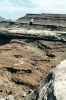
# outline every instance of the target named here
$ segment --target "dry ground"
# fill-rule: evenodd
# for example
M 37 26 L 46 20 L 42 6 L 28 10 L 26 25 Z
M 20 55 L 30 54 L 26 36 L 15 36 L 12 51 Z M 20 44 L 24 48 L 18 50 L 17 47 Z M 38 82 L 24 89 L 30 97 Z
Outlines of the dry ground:
M 17 42 L 17 40 L 14 41 L 16 42 L 12 41 L 10 42 L 0 46 L 0 94 L 1 96 L 14 95 L 14 96 L 16 99 L 17 100 L 23 100 L 21 99 L 39 86 L 40 82 L 44 77 L 45 79 L 50 69 L 54 67 L 62 60 L 66 58 L 66 49 L 64 44 L 60 42 L 54 42 L 50 41 L 52 42 L 44 41 L 36 41 L 30 42 L 28 43 L 22 40 L 22 42 L 21 43 Z M 40 43 L 44 44 L 43 45 L 42 47 Z

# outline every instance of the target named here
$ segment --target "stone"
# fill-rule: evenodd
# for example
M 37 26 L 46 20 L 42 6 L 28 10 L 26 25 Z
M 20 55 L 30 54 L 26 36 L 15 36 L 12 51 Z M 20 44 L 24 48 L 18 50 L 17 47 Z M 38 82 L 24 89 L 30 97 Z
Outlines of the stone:
M 6 99 L 7 100 L 15 100 L 13 95 L 8 95 Z
M 35 90 L 38 92 L 33 91 L 35 92 L 32 94 L 33 99 L 32 97 L 30 100 L 66 100 L 66 60 L 62 61 L 59 65 L 55 66 L 57 67 L 55 68 L 49 72 L 48 76 L 47 76 L 46 80 L 44 80 L 42 81 L 38 90 Z
M 4 98 L 0 98 L 0 100 L 7 100 Z

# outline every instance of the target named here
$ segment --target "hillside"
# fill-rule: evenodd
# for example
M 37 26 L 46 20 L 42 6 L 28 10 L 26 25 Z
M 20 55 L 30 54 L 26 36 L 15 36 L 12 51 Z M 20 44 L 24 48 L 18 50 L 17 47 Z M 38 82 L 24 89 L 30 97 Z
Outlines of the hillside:
M 25 16 L 18 19 L 17 20 L 18 23 L 25 23 L 23 24 L 27 23 L 26 24 L 30 22 L 32 18 L 33 20 L 34 18 L 34 20 L 33 24 L 36 25 L 43 25 L 44 27 L 51 28 L 53 27 L 55 29 L 59 29 L 60 31 L 61 28 L 65 28 L 66 26 L 66 15 L 64 14 L 26 14 Z
M 0 22 L 5 21 L 6 21 L 6 19 L 2 17 L 0 17 Z
M 45 35 L 43 39 L 42 40 L 41 35 L 37 35 L 40 36 L 36 38 L 36 37 L 35 33 L 34 35 L 27 34 L 27 37 L 26 34 L 20 35 L 18 32 L 17 34 L 12 32 L 8 33 L 4 33 L 3 29 L 2 32 L 0 34 L 0 97 L 2 98 L 13 98 L 13 100 L 24 100 L 25 97 L 30 95 L 30 94 L 33 90 L 37 89 L 40 84 L 40 81 L 43 79 L 45 79 L 50 69 L 55 68 L 55 67 L 58 63 L 64 59 L 66 59 L 66 43 L 65 41 L 57 40 L 59 41 L 54 40 L 53 36 L 51 36 L 53 38 L 50 38 L 50 36 L 46 39 Z M 3 99 L 5 100 L 7 99 Z
M 46 79 L 47 75 L 48 75 L 49 71 L 56 67 L 56 65 L 60 63 L 62 60 L 66 59 L 66 31 L 64 30 L 59 30 L 53 29 L 55 30 L 49 30 L 49 28 L 44 29 L 46 28 L 43 25 L 37 24 L 30 25 L 26 23 L 22 23 L 15 21 L 17 22 L 8 21 L 4 21 L 0 23 L 0 59 L 0 96 L 1 100 L 25 100 L 25 98 L 28 100 L 32 100 L 30 99 L 29 99 L 32 92 L 39 88 L 40 84 L 41 81 Z M 56 15 L 51 16 L 48 15 L 50 20 L 53 16 L 53 21 L 55 16 Z M 27 16 L 34 16 L 34 15 L 30 14 L 32 15 L 27 14 L 24 18 Z M 66 17 L 63 16 L 64 20 Z M 60 19 L 57 15 L 59 21 Z M 21 19 L 18 20 L 22 20 L 22 17 Z M 44 19 L 44 14 L 43 17 Z M 61 17 L 62 19 L 62 15 Z M 62 20 L 61 18 L 61 22 Z

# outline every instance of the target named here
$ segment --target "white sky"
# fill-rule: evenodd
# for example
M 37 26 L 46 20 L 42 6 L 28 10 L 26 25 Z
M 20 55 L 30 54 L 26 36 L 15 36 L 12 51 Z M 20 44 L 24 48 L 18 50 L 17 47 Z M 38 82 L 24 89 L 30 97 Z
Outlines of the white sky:
M 59 13 L 66 14 L 66 0 L 0 0 L 0 16 L 11 19 L 14 19 L 22 16 L 26 13 Z

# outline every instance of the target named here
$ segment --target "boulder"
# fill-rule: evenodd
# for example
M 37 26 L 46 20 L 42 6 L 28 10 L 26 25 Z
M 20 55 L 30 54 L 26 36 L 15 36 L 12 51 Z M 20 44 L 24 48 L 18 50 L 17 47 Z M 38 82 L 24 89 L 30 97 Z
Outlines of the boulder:
M 57 68 L 52 69 L 49 73 L 46 79 L 47 80 L 43 80 L 40 85 L 39 89 L 38 89 L 32 93 L 31 99 L 29 100 L 66 100 L 66 60 L 65 60 L 60 63 L 60 64 L 55 67 Z

